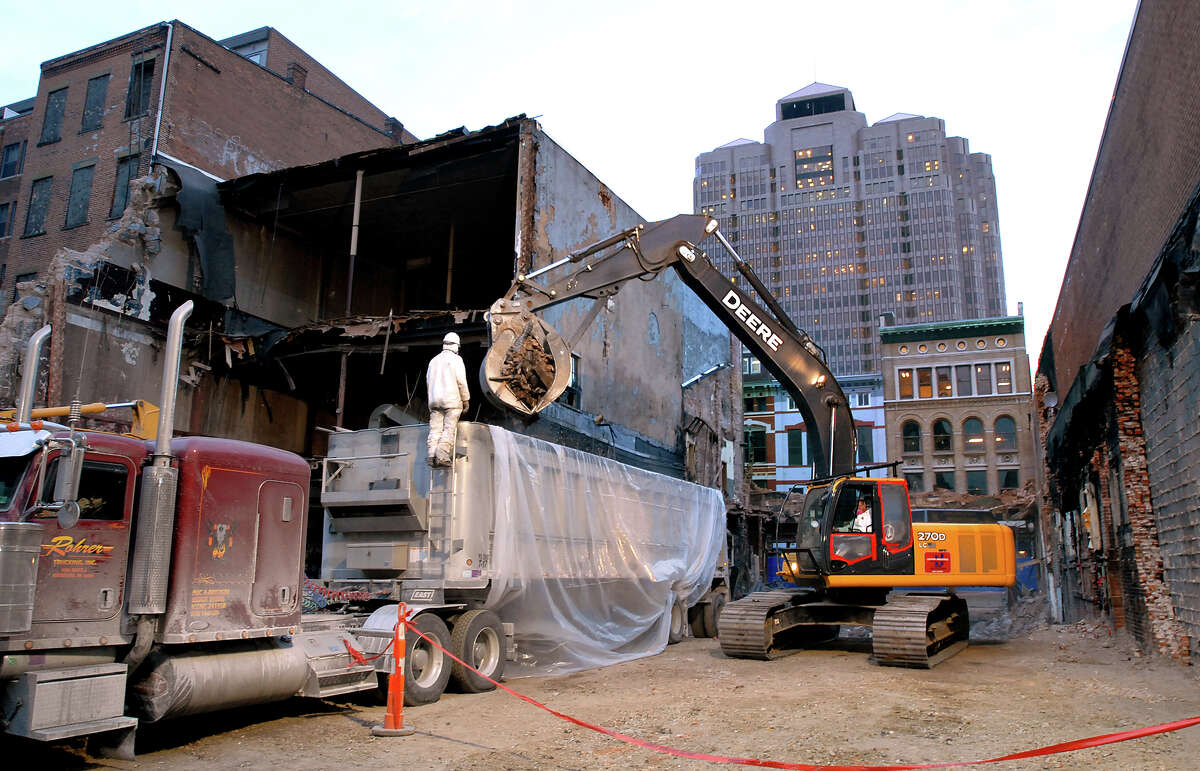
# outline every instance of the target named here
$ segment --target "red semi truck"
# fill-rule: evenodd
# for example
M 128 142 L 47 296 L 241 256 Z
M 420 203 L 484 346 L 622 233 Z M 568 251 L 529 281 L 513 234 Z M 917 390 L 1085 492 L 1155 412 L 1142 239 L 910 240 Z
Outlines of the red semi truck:
M 169 330 L 158 427 L 139 436 L 87 431 L 38 419 L 31 407 L 39 347 L 50 327 L 35 332 L 27 354 L 22 392 L 13 420 L 0 428 L 0 730 L 46 742 L 94 733 L 110 753 L 131 758 L 137 723 L 296 696 L 323 697 L 377 687 L 375 668 L 352 662 L 346 648 L 348 616 L 301 616 L 301 584 L 310 468 L 305 459 L 285 451 L 240 441 L 203 437 L 171 438 L 183 324 L 191 309 L 190 301 L 174 313 Z

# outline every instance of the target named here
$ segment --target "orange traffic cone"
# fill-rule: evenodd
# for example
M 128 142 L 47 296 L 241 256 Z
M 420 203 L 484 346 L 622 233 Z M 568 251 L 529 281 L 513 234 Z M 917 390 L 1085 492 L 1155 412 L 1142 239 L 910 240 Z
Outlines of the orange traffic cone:
M 387 703 L 384 724 L 374 726 L 371 731 L 373 735 L 382 737 L 407 736 L 414 733 L 414 729 L 404 726 L 403 712 L 404 698 L 404 678 L 406 645 L 405 628 L 407 609 L 405 603 L 400 603 L 397 608 L 397 619 L 393 644 L 394 671 L 389 675 Z

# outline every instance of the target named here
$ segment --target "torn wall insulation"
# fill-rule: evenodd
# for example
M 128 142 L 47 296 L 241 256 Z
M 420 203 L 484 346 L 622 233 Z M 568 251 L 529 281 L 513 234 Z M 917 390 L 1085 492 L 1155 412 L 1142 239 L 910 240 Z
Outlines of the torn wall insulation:
M 208 299 L 227 304 L 233 303 L 235 296 L 235 261 L 233 236 L 226 230 L 225 213 L 219 198 L 216 181 L 192 168 L 160 158 L 160 162 L 169 167 L 179 176 L 181 187 L 176 197 L 180 209 L 177 225 L 192 242 L 200 262 L 201 276 L 200 293 Z
M 710 588 L 725 532 L 725 506 L 720 492 L 493 427 L 489 427 L 495 451 L 494 496 L 496 510 L 493 555 L 495 567 L 488 604 L 515 627 L 520 657 L 511 675 L 559 674 L 609 665 L 661 652 L 667 643 L 671 607 L 677 598 L 693 605 Z

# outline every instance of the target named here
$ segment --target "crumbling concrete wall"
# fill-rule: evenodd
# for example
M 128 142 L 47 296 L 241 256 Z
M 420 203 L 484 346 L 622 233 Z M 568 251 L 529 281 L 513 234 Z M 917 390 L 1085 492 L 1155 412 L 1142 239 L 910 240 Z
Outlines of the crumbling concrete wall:
M 673 451 L 678 445 L 682 408 L 682 355 L 683 323 L 679 292 L 687 292 L 672 271 L 651 282 L 632 281 L 622 286 L 573 350 L 580 358 L 582 410 L 633 430 L 647 439 Z M 518 226 L 518 252 L 534 269 L 564 257 L 567 253 L 642 222 L 642 218 L 573 157 L 531 123 L 522 129 L 519 197 L 524 190 L 530 199 L 520 201 L 518 212 L 527 219 Z M 548 309 L 541 314 L 549 324 L 567 335 L 576 329 L 594 301 L 582 297 Z
M 18 300 L 9 306 L 0 327 L 0 402 L 12 402 L 19 387 L 18 366 L 31 333 L 44 324 L 52 324 L 51 340 L 45 348 L 36 405 L 63 404 L 77 397 L 86 402 L 118 402 L 139 399 L 157 400 L 160 388 L 162 333 L 148 323 L 154 295 L 150 285 L 149 261 L 160 252 L 161 234 L 156 205 L 162 181 L 144 177 L 130 182 L 130 202 L 121 219 L 111 224 L 103 238 L 81 251 L 60 247 L 39 279 L 18 286 Z M 113 291 L 101 291 L 106 272 L 115 267 L 128 268 L 129 280 Z M 181 393 L 180 415 L 187 416 L 188 394 Z M 177 415 L 178 426 L 186 426 L 186 421 Z M 122 423 L 121 415 L 107 418 Z
M 22 370 L 25 347 L 35 331 L 45 325 L 47 318 L 47 307 L 46 296 L 49 288 L 45 282 L 32 281 L 17 285 L 18 299 L 7 306 L 3 319 L 0 323 L 0 406 L 5 407 L 15 406 L 21 383 L 25 375 Z M 45 363 L 50 353 L 43 346 L 41 363 L 42 381 L 35 390 L 35 401 L 44 400 L 45 388 Z
M 719 346 L 708 347 L 704 356 L 699 356 L 686 342 L 693 334 L 700 334 L 698 330 L 685 336 L 685 371 L 689 380 L 715 364 L 726 364 L 724 368 L 700 378 L 683 389 L 685 478 L 705 485 L 721 489 L 730 505 L 743 505 L 747 499 L 743 468 L 742 436 L 743 411 L 741 370 L 731 363 L 740 359 L 740 343 L 731 339 L 724 341 L 723 355 Z M 713 317 L 719 326 L 710 328 L 709 334 L 725 328 Z M 696 317 L 688 314 L 687 319 L 690 327 Z

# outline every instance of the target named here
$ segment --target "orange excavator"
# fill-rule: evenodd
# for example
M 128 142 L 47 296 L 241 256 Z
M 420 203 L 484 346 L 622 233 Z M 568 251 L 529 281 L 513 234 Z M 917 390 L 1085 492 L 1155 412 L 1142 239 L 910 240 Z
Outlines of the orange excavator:
M 718 316 L 792 396 L 805 421 L 817 478 L 808 483 L 800 513 L 781 523 L 795 532 L 783 540 L 781 576 L 791 584 L 789 588 L 756 592 L 725 605 L 717 620 L 721 650 L 731 657 L 768 659 L 798 644 L 821 642 L 836 636 L 841 625 L 871 626 L 874 658 L 882 665 L 930 668 L 967 645 L 969 622 L 967 603 L 953 591 L 960 586 L 1012 586 L 1015 582 L 1015 548 L 1011 530 L 998 524 L 913 523 L 905 480 L 858 475 L 880 466 L 856 466 L 856 437 L 851 409 L 818 344 L 796 326 L 753 271 L 721 233 L 716 219 L 703 215 L 680 215 L 624 230 L 526 275 L 519 275 L 507 294 L 492 305 L 489 316 L 491 345 L 479 372 L 484 393 L 494 404 L 533 417 L 561 395 L 570 382 L 571 349 L 610 297 L 632 279 L 650 280 L 669 268 Z M 542 310 L 578 297 L 594 300 L 579 329 L 566 338 L 535 314 Z M 746 283 L 733 282 L 716 268 L 699 245 L 711 237 L 729 253 Z

